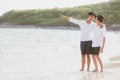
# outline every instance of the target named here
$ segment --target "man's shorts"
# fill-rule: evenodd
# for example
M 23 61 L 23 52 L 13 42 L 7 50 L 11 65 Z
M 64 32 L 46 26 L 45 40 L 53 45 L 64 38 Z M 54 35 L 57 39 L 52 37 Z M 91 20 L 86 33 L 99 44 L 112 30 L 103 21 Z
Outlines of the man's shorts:
M 81 41 L 80 47 L 81 49 L 81 54 L 83 55 L 87 54 L 88 55 L 92 53 L 92 41 Z
M 95 55 L 99 55 L 100 49 L 100 47 L 92 47 L 92 54 Z

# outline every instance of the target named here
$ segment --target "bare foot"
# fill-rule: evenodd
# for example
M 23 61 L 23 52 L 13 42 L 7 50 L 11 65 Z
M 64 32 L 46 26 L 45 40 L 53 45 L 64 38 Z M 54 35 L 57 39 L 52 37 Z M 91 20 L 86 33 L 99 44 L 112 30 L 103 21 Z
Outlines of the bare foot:
M 102 70 L 99 71 L 102 72 L 103 72 L 103 68 Z
M 80 73 L 82 71 L 84 71 L 84 69 L 80 69 Z
M 98 69 L 94 69 L 96 70 L 93 70 L 93 72 L 98 72 Z
M 90 72 L 88 68 L 87 70 L 89 72 Z

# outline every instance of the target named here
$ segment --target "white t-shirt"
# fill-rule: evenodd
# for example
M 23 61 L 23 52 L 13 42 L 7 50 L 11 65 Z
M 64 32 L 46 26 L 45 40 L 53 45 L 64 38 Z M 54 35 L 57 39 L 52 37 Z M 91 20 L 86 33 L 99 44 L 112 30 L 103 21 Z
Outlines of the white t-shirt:
M 80 26 L 81 30 L 81 41 L 88 41 L 92 40 L 92 34 L 95 23 L 93 22 L 92 21 L 89 25 L 85 20 L 79 20 L 71 18 L 70 19 L 69 21 Z
M 106 33 L 106 29 L 104 24 L 103 28 L 100 28 L 99 25 L 98 27 L 96 23 L 95 26 L 95 27 L 93 31 L 93 38 L 92 43 L 92 47 L 100 47 L 102 44 L 103 37 L 105 37 Z

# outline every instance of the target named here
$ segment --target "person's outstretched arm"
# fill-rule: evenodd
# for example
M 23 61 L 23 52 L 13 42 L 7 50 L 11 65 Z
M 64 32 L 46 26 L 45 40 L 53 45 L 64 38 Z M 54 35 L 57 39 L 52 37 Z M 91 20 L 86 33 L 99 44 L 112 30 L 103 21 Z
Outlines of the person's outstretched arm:
M 59 14 L 61 18 L 65 19 L 70 22 L 75 24 L 80 25 L 83 20 L 80 20 L 76 19 L 66 16 L 65 16 L 61 14 Z
M 61 18 L 66 19 L 68 21 L 71 19 L 67 16 L 65 16 L 61 14 L 59 14 Z

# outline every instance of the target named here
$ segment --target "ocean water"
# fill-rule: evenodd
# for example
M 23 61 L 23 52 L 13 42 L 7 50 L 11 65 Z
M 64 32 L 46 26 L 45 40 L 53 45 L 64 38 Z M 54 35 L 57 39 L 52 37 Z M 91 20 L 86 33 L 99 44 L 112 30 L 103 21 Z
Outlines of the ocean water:
M 87 78 L 92 74 L 86 73 L 80 73 L 79 70 L 81 66 L 81 59 L 80 46 L 79 48 L 80 42 L 80 31 L 76 30 L 59 30 L 41 29 L 0 29 L 0 80 L 89 80 L 87 79 L 86 79 L 85 75 L 88 75 Z M 104 53 L 100 54 L 101 57 L 104 63 L 114 62 L 119 63 L 120 63 L 120 59 L 118 59 L 120 56 L 120 48 L 119 50 L 120 45 L 119 40 L 120 42 L 120 32 L 107 32 L 107 36 L 106 34 L 107 39 L 105 47 Z M 91 70 L 94 68 L 93 63 L 91 63 Z M 112 58 L 113 60 L 111 61 L 110 59 Z

